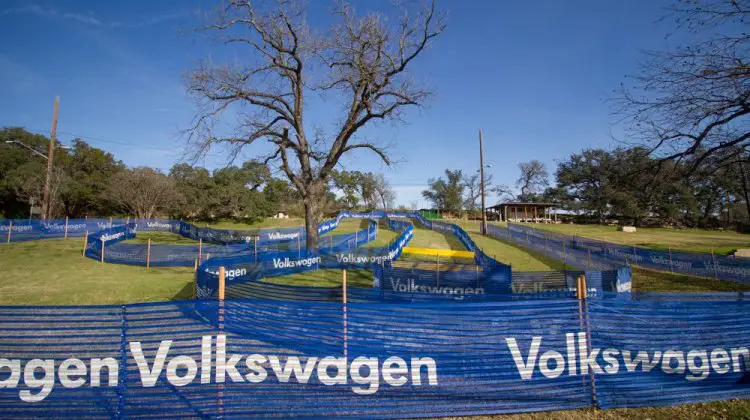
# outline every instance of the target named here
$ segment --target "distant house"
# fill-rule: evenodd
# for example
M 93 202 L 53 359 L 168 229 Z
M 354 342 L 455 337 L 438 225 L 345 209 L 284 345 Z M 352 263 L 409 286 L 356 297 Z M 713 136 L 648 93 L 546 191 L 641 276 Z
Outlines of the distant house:
M 555 210 L 556 205 L 552 203 L 534 203 L 512 202 L 508 202 L 492 206 L 487 208 L 488 218 L 493 219 L 514 222 L 547 223 L 557 223 L 557 213 Z
M 279 212 L 272 217 L 275 219 L 288 219 L 289 217 L 287 213 L 283 212 Z

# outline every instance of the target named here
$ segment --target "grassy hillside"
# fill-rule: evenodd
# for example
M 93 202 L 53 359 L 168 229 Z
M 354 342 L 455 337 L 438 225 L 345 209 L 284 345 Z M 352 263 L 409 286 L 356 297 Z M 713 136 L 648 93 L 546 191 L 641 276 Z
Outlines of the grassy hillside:
M 564 224 L 536 224 L 530 226 L 551 231 L 627 245 L 634 245 L 652 249 L 663 250 L 670 249 L 691 252 L 710 253 L 712 249 L 716 254 L 728 254 L 739 248 L 750 248 L 750 235 L 727 231 L 692 229 L 640 228 L 634 233 L 618 232 L 616 226 Z

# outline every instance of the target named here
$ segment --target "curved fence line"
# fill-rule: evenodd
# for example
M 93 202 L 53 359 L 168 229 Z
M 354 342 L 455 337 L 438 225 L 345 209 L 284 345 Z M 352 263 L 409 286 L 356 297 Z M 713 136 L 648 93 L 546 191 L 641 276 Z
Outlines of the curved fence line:
M 87 307 L 0 307 L 0 382 L 0 411 L 11 418 L 68 417 L 93 418 L 231 418 L 300 417 L 395 418 L 459 416 L 573 409 L 592 407 L 606 408 L 666 405 L 750 397 L 747 368 L 750 357 L 745 335 L 750 325 L 748 298 L 735 294 L 677 296 L 653 294 L 623 299 L 621 295 L 609 295 L 581 300 L 565 297 L 480 302 L 469 305 L 444 303 L 386 304 L 244 300 L 175 302 Z
M 228 289 L 251 282 L 256 282 L 263 278 L 283 276 L 319 269 L 371 269 L 377 266 L 387 264 L 399 257 L 402 250 L 413 237 L 413 225 L 406 221 L 384 217 L 390 229 L 401 232 L 398 237 L 387 246 L 378 248 L 357 248 L 348 243 L 326 248 L 322 246 L 316 250 L 308 250 L 271 253 L 266 259 L 257 261 L 245 255 L 229 256 L 209 259 L 199 266 L 196 275 L 196 293 L 198 298 L 214 297 L 218 291 L 219 266 L 226 268 L 226 285 Z M 241 286 L 234 289 L 241 292 Z M 372 217 L 372 213 L 365 216 Z
M 200 263 L 211 257 L 236 257 L 257 262 L 271 260 L 279 255 L 300 257 L 307 254 L 299 234 L 293 239 L 261 242 L 257 240 L 235 244 L 227 243 L 223 245 L 201 244 L 177 244 L 173 245 L 161 244 L 130 244 L 122 242 L 136 237 L 136 232 L 140 230 L 138 222 L 113 227 L 87 235 L 85 256 L 104 262 L 144 266 L 192 266 Z M 320 253 L 331 253 L 335 250 L 356 248 L 375 239 L 377 235 L 377 222 L 371 221 L 367 228 L 350 234 L 332 235 L 320 240 Z M 165 223 L 154 226 L 156 222 L 150 222 L 149 230 L 165 230 Z M 338 226 L 339 216 L 328 232 Z M 184 226 L 184 222 L 179 222 L 180 227 Z
M 634 265 L 651 269 L 750 284 L 750 259 L 707 254 L 672 251 L 659 251 L 633 246 L 622 245 L 556 233 L 517 224 L 508 224 L 507 228 L 488 224 L 488 235 L 509 240 L 522 246 L 530 248 L 576 267 L 585 268 L 610 269 L 626 265 Z
M 71 219 L 63 219 L 0 219 L 0 238 L 6 242 L 17 242 L 44 239 L 55 239 L 71 237 L 82 237 L 87 234 L 131 223 L 140 231 L 163 231 L 178 234 L 187 238 L 221 245 L 240 244 L 257 241 L 260 245 L 288 241 L 305 240 L 306 234 L 303 226 L 291 228 L 241 229 L 218 229 L 198 226 L 181 220 L 163 219 L 129 219 L 99 218 Z M 323 235 L 337 228 L 340 220 L 347 217 L 348 212 L 340 212 L 336 218 L 318 223 L 318 234 Z

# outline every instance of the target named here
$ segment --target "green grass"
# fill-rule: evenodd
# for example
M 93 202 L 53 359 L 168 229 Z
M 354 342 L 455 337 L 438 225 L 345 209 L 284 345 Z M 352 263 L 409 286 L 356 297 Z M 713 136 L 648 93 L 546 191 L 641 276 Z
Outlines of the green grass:
M 650 270 L 634 267 L 633 270 L 633 290 L 640 292 L 692 292 L 696 293 L 707 292 L 738 292 L 750 291 L 750 285 L 743 284 L 706 278 L 695 277 L 658 271 Z
M 123 241 L 123 243 L 134 244 L 146 244 L 150 238 L 152 244 L 189 245 L 197 245 L 198 241 L 193 240 L 171 232 L 147 232 L 138 232 L 135 238 Z
M 717 254 L 729 254 L 739 248 L 750 248 L 750 235 L 727 231 L 691 229 L 644 228 L 638 227 L 635 233 L 618 232 L 616 226 L 566 224 L 532 224 L 528 226 L 571 235 L 578 235 L 583 237 L 621 244 L 638 246 L 658 250 L 668 250 L 668 249 L 691 252 L 709 253 L 713 250 Z
M 547 412 L 525 413 L 521 414 L 440 418 L 444 420 L 491 420 L 623 420 L 665 420 L 682 419 L 686 420 L 721 419 L 750 419 L 750 400 L 727 400 L 696 404 L 686 404 L 677 406 L 607 409 L 608 410 L 587 409 Z
M 466 249 L 457 238 L 451 234 L 434 231 L 426 229 L 418 223 L 415 223 L 415 229 L 411 240 L 408 245 L 410 247 L 424 248 L 441 249 L 464 250 Z
M 191 222 L 199 227 L 209 227 L 217 229 L 250 230 L 270 228 L 284 228 L 299 227 L 304 225 L 304 219 L 300 218 L 290 218 L 286 219 L 278 219 L 268 218 L 261 221 L 250 224 L 246 223 L 223 219 L 209 222 Z
M 83 242 L 81 238 L 70 238 L 66 240 L 44 240 L 0 245 L 0 266 L 4 270 L 0 280 L 0 305 L 93 305 L 188 299 L 192 298 L 193 268 L 150 268 L 103 263 L 81 256 Z

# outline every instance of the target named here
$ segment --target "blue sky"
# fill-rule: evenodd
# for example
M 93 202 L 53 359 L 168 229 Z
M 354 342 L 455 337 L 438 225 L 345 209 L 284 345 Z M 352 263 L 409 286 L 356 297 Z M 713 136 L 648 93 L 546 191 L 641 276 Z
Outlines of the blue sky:
M 662 49 L 677 41 L 665 38 L 670 22 L 657 22 L 670 2 L 653 0 L 620 2 L 593 0 L 479 1 L 446 0 L 439 4 L 448 11 L 448 28 L 412 69 L 412 74 L 427 83 L 436 95 L 427 108 L 406 113 L 407 125 L 379 125 L 368 130 L 367 135 L 390 144 L 399 163 L 389 168 L 365 151 L 344 159 L 347 169 L 383 172 L 398 192 L 397 203 L 408 205 L 414 200 L 424 204 L 420 194 L 428 178 L 440 176 L 446 167 L 474 173 L 478 167 L 478 129 L 484 130 L 485 161 L 493 166 L 489 171 L 499 183 L 513 184 L 518 176 L 517 163 L 539 158 L 554 172 L 555 162 L 587 147 L 616 147 L 613 137 L 622 138 L 607 100 L 628 74 L 636 73 L 642 49 Z M 192 29 L 201 24 L 200 14 L 217 6 L 218 1 L 130 1 L 124 2 L 77 0 L 37 2 L 5 0 L 0 7 L 0 97 L 0 126 L 19 126 L 48 135 L 54 96 L 60 94 L 61 103 L 58 132 L 63 143 L 80 136 L 132 166 L 147 165 L 166 170 L 182 158 L 186 143 L 178 134 L 188 126 L 196 108 L 187 96 L 182 77 L 199 58 L 221 55 L 221 50 Z M 324 11 L 329 1 L 311 0 L 308 20 L 312 27 L 324 27 L 328 21 Z M 335 118 L 335 106 L 318 106 L 307 115 L 323 125 Z M 219 149 L 199 163 L 213 169 L 228 164 L 224 154 Z M 262 151 L 262 147 L 245 151 L 247 159 Z M 359 1 L 356 8 L 362 13 L 371 3 Z

